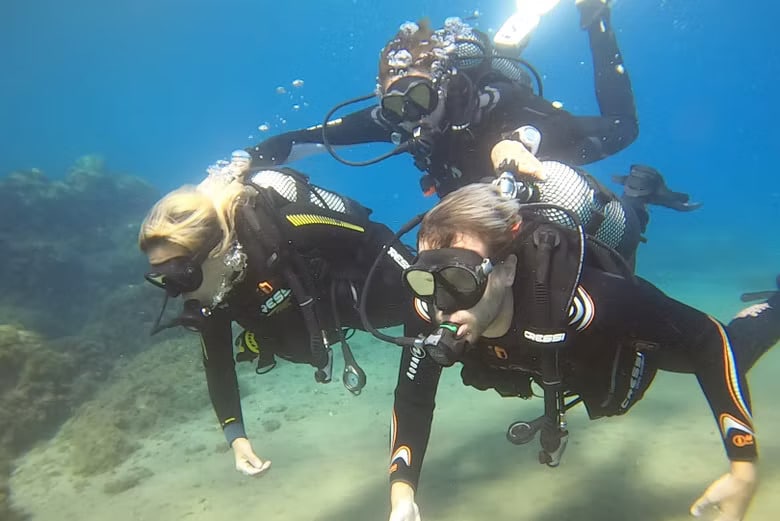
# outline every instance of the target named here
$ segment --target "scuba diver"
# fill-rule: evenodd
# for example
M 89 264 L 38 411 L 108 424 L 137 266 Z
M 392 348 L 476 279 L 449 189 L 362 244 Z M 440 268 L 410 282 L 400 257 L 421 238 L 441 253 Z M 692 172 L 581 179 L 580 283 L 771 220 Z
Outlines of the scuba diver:
M 355 166 L 372 164 L 401 153 L 411 153 L 416 166 L 424 173 L 420 181 L 424 193 L 442 196 L 463 185 L 493 177 L 502 161 L 512 161 L 511 148 L 498 146 L 508 140 L 520 142 L 540 160 L 555 160 L 574 166 L 587 164 L 617 153 L 634 141 L 639 131 L 633 94 L 611 26 L 609 5 L 601 0 L 578 0 L 581 24 L 589 35 L 595 73 L 596 92 L 601 112 L 601 116 L 574 116 L 543 97 L 541 77 L 529 64 L 520 58 L 501 53 L 485 34 L 456 18 L 448 19 L 442 29 L 433 31 L 426 21 L 405 23 L 381 52 L 376 93 L 340 104 L 327 114 L 323 124 L 274 136 L 246 149 L 251 154 L 253 166 L 286 164 L 318 152 L 327 151 L 343 163 Z M 646 204 L 657 204 L 683 211 L 697 209 L 699 204 L 689 204 L 687 194 L 668 190 L 660 173 L 654 169 L 652 176 L 636 172 L 615 179 L 626 186 L 624 198 L 644 215 L 643 222 L 647 222 Z M 372 142 L 389 142 L 397 145 L 392 151 L 369 161 L 356 162 L 343 159 L 335 150 L 340 146 Z M 334 120 L 330 117 L 343 106 L 370 99 L 379 96 L 378 104 Z
M 354 358 L 347 341 L 350 329 L 363 328 L 357 307 L 367 270 L 381 249 L 383 257 L 380 279 L 381 295 L 367 304 L 369 315 L 383 327 L 402 324 L 408 298 L 398 280 L 413 257 L 401 243 L 382 249 L 394 235 L 388 228 L 369 219 L 370 211 L 355 201 L 311 184 L 304 175 L 286 168 L 248 171 L 249 157 L 244 151 L 237 151 L 230 163 L 222 162 L 212 168 L 209 175 L 199 186 L 186 186 L 170 192 L 154 205 L 141 226 L 138 243 L 152 266 L 145 279 L 165 291 L 163 307 L 153 327 L 153 334 L 167 328 L 181 326 L 198 332 L 201 337 L 205 372 L 211 401 L 226 438 L 234 453 L 236 469 L 247 475 L 260 474 L 270 466 L 270 461 L 257 457 L 245 431 L 234 364 L 232 321 L 245 329 L 236 339 L 237 361 L 256 361 L 258 375 L 274 368 L 276 356 L 291 362 L 314 365 L 316 382 L 330 382 L 333 363 L 332 344 L 340 343 L 344 359 L 343 384 L 354 394 L 360 394 L 367 377 Z M 163 321 L 167 301 L 180 295 L 184 303 L 180 315 Z
M 634 97 L 610 21 L 610 9 L 600 0 L 579 1 L 582 25 L 589 35 L 600 116 L 575 116 L 544 98 L 541 76 L 519 56 L 521 48 L 512 48 L 513 56 L 494 46 L 489 37 L 458 18 L 448 18 L 442 29 L 432 30 L 426 20 L 404 23 L 382 50 L 375 93 L 343 103 L 326 116 L 324 125 L 277 135 L 246 149 L 253 156 L 253 165 L 285 164 L 319 151 L 331 151 L 337 159 L 342 159 L 333 149 L 338 146 L 374 142 L 390 142 L 398 145 L 392 152 L 357 165 L 370 164 L 407 151 L 413 156 L 415 165 L 425 173 L 420 180 L 422 191 L 442 196 L 491 172 L 490 150 L 498 141 L 527 125 L 528 138 L 535 141 L 535 152 L 541 160 L 554 159 L 573 165 L 584 165 L 614 154 L 631 144 L 639 134 Z M 380 103 L 332 121 L 330 116 L 343 106 L 377 97 Z
M 533 420 L 518 420 L 510 425 L 506 436 L 511 443 L 526 444 L 540 434 L 539 462 L 556 468 L 568 441 L 566 410 L 583 402 L 591 419 L 624 414 L 643 397 L 658 370 L 695 374 L 719 426 L 730 467 L 690 508 L 696 517 L 712 507 L 719 511 L 717 521 L 741 521 L 757 486 L 756 441 L 745 374 L 780 338 L 780 292 L 746 294 L 742 299 L 768 298 L 767 302 L 749 308 L 726 326 L 704 313 L 671 298 L 645 280 L 634 276 L 628 265 L 614 273 L 593 250 L 610 251 L 587 236 L 575 212 L 549 203 L 522 203 L 491 184 L 478 183 L 463 187 L 444 197 L 430 212 L 413 220 L 396 233 L 395 240 L 420 223 L 417 259 L 403 274 L 403 284 L 414 297 L 413 312 L 405 325 L 404 337 L 391 337 L 375 330 L 366 315 L 366 328 L 381 339 L 403 346 L 392 418 L 390 470 L 392 521 L 420 521 L 415 495 L 431 429 L 436 391 L 442 369 L 460 363 L 463 383 L 481 390 L 494 389 L 503 397 L 533 397 L 532 381 L 543 391 L 544 414 Z M 541 212 L 554 210 L 568 215 L 571 222 L 563 226 Z M 370 271 L 362 297 L 370 299 L 372 275 Z

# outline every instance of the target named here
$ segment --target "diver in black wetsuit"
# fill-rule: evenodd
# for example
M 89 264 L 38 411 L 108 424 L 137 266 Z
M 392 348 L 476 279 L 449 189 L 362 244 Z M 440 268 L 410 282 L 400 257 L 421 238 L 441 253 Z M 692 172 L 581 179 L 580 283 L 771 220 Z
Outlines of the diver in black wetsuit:
M 505 56 L 494 49 L 489 37 L 456 18 L 448 19 L 443 29 L 432 31 L 424 21 L 417 24 L 407 22 L 384 48 L 380 58 L 377 94 L 381 97 L 378 105 L 350 114 L 328 125 L 324 134 L 331 146 L 376 142 L 393 142 L 399 145 L 397 152 L 411 152 L 417 166 L 426 173 L 420 181 L 425 193 L 436 192 L 442 196 L 458 187 L 494 173 L 489 154 L 495 144 L 522 128 L 521 134 L 533 142 L 533 151 L 541 160 L 552 159 L 572 165 L 584 165 L 616 153 L 631 144 L 639 133 L 633 94 L 611 26 L 609 8 L 599 0 L 579 2 L 583 27 L 589 35 L 600 116 L 574 116 L 533 89 L 530 77 L 516 58 Z M 324 149 L 322 126 L 276 135 L 246 150 L 253 156 L 253 165 L 285 164 Z M 591 3 L 599 7 L 597 12 L 587 8 Z
M 388 228 L 369 219 L 370 210 L 347 198 L 310 184 L 303 175 L 288 169 L 272 169 L 246 172 L 239 168 L 243 182 L 237 180 L 231 164 L 217 169 L 198 187 L 185 187 L 169 193 L 154 206 L 142 225 L 138 242 L 152 265 L 146 280 L 166 290 L 166 298 L 183 296 L 183 312 L 174 319 L 161 324 L 162 310 L 153 331 L 180 325 L 200 332 L 203 346 L 203 360 L 211 401 L 234 455 L 237 470 L 249 475 L 262 473 L 271 463 L 257 457 L 245 433 L 234 363 L 231 323 L 236 322 L 246 329 L 236 340 L 238 361 L 256 359 L 258 374 L 273 369 L 275 357 L 316 366 L 315 378 L 320 382 L 330 381 L 332 365 L 331 343 L 340 342 L 344 356 L 344 385 L 358 395 L 367 378 L 353 357 L 343 329 L 363 328 L 356 307 L 369 265 L 393 235 Z M 399 283 L 401 271 L 413 257 L 400 242 L 386 252 L 380 269 L 381 289 L 367 305 L 369 315 L 383 326 L 400 325 L 406 297 Z
M 690 509 L 695 516 L 712 506 L 719 508 L 718 521 L 741 521 L 756 488 L 756 444 L 745 374 L 780 337 L 780 293 L 768 294 L 769 302 L 750 308 L 726 327 L 707 315 L 667 296 L 646 281 L 632 276 L 629 269 L 619 274 L 604 272 L 586 249 L 591 249 L 580 232 L 551 223 L 550 215 L 540 216 L 538 207 L 528 214 L 518 202 L 485 183 L 463 187 L 443 199 L 423 220 L 418 236 L 419 257 L 404 273 L 404 283 L 414 296 L 414 312 L 406 323 L 404 339 L 383 338 L 404 346 L 396 389 L 391 436 L 391 521 L 420 521 L 415 493 L 431 429 L 435 395 L 442 368 L 460 361 L 463 383 L 481 389 L 494 389 L 503 396 L 532 397 L 532 379 L 544 390 L 545 414 L 536 420 L 512 423 L 506 437 L 515 444 L 527 443 L 540 431 L 540 462 L 557 467 L 568 438 L 564 412 L 581 401 L 592 418 L 624 414 L 643 397 L 657 370 L 695 374 L 716 418 L 731 467 L 730 471 L 713 484 Z
M 588 31 L 594 64 L 596 91 L 602 116 L 574 116 L 534 91 L 529 76 L 518 60 L 495 51 L 487 36 L 457 19 L 449 19 L 442 30 L 432 31 L 426 23 L 406 23 L 382 51 L 377 89 L 381 103 L 320 126 L 280 134 L 247 149 L 255 166 L 283 164 L 326 149 L 340 161 L 356 165 L 369 164 L 398 153 L 411 152 L 417 167 L 425 172 L 420 183 L 425 194 L 436 192 L 441 196 L 465 184 L 477 181 L 493 181 L 505 171 L 538 183 L 540 179 L 533 170 L 523 170 L 522 156 L 530 151 L 537 161 L 554 160 L 573 166 L 590 163 L 622 150 L 636 138 L 638 127 L 632 89 L 611 27 L 609 7 L 602 0 L 580 0 L 581 25 Z M 699 208 L 686 194 L 669 190 L 658 170 L 635 164 L 628 175 L 614 178 L 625 187 L 622 201 L 636 217 L 639 233 L 643 233 L 649 219 L 646 204 L 663 205 L 682 212 Z M 397 143 L 396 150 L 371 161 L 356 163 L 343 160 L 334 150 L 336 146 L 383 141 Z M 554 192 L 558 202 L 584 195 L 567 193 L 569 187 L 557 182 L 555 190 L 536 190 L 541 201 Z M 591 178 L 594 196 L 616 199 Z M 626 257 L 633 262 L 634 252 L 629 252 Z M 587 200 L 576 204 L 591 205 Z

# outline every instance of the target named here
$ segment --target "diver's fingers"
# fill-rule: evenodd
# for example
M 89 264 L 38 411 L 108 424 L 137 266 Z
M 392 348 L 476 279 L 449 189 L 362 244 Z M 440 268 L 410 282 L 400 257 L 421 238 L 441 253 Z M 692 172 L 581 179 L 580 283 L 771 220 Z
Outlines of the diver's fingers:
M 725 474 L 708 487 L 699 499 L 694 502 L 690 509 L 690 514 L 695 517 L 699 517 L 708 510 L 713 508 L 720 511 L 720 503 L 734 494 L 734 485 L 735 483 L 730 474 Z M 723 518 L 722 514 L 717 518 L 723 521 L 731 520 L 729 516 Z
M 690 507 L 690 514 L 695 517 L 700 517 L 708 508 L 714 504 L 706 494 L 697 499 L 698 500 Z
M 257 457 L 256 462 L 251 462 L 248 460 L 242 460 L 236 463 L 237 470 L 248 476 L 254 476 L 262 473 L 266 471 L 272 465 L 270 460 L 263 461 L 258 458 Z
M 543 168 L 542 164 L 523 144 L 518 141 L 510 140 L 502 140 L 495 145 L 491 151 L 491 160 L 496 171 L 507 168 L 515 174 L 522 175 L 529 175 L 539 181 L 544 181 L 546 177 Z

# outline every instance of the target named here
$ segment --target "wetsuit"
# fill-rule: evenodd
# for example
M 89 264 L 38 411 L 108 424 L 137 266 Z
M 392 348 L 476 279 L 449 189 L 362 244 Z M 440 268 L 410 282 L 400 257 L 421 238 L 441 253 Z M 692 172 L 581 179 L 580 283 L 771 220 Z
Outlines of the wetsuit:
M 641 398 L 658 370 L 695 374 L 719 426 L 728 457 L 732 460 L 754 461 L 757 456 L 745 373 L 763 353 L 778 341 L 780 317 L 765 312 L 754 318 L 735 319 L 733 332 L 708 315 L 668 297 L 650 283 L 640 279 L 634 282 L 586 266 L 573 303 L 567 345 L 561 353 L 560 366 L 566 388 L 581 396 L 591 418 L 623 414 Z M 541 373 L 540 348 L 524 334 L 535 329 L 529 322 L 532 283 L 521 260 L 514 287 L 514 319 L 508 332 L 500 338 L 482 338 L 464 359 L 461 373 L 464 383 L 482 389 L 494 389 L 504 396 L 531 397 L 530 377 Z M 404 349 L 395 394 L 391 442 L 391 481 L 405 481 L 416 489 L 430 433 L 434 404 L 441 368 L 422 349 Z M 406 336 L 430 332 L 433 328 L 427 320 L 427 309 L 421 301 L 415 301 L 415 315 L 407 321 Z
M 483 81 L 477 80 L 478 106 L 467 128 L 461 130 L 447 129 L 432 136 L 433 145 L 430 151 L 414 151 L 416 165 L 427 173 L 421 181 L 423 190 L 435 189 L 440 196 L 494 173 L 490 157 L 492 147 L 521 126 L 531 125 L 541 132 L 541 141 L 537 156 L 542 160 L 556 160 L 572 165 L 585 165 L 614 154 L 631 144 L 639 133 L 634 99 L 629 78 L 622 65 L 622 59 L 609 19 L 609 11 L 605 9 L 601 19 L 590 25 L 588 31 L 594 66 L 596 94 L 601 115 L 592 117 L 576 116 L 554 106 L 550 101 L 535 95 L 529 85 L 511 81 L 499 75 L 487 75 Z M 390 142 L 395 132 L 404 142 L 412 136 L 407 131 L 391 125 L 383 119 L 379 107 L 375 106 L 345 116 L 337 124 L 328 126 L 327 135 L 331 145 L 346 145 L 374 142 Z M 310 154 L 322 144 L 322 128 L 317 126 L 274 136 L 248 149 L 256 166 L 283 164 Z
M 356 305 L 368 270 L 385 242 L 394 235 L 386 226 L 368 220 L 368 210 L 348 199 L 318 188 L 315 196 L 309 184 L 294 182 L 286 172 L 262 171 L 248 177 L 257 185 L 272 189 L 281 235 L 294 252 L 287 254 L 283 262 L 291 262 L 289 255 L 298 255 L 306 270 L 296 269 L 296 274 L 315 301 L 315 312 L 322 328 L 332 343 L 339 340 L 332 301 L 336 302 L 340 326 L 346 328 L 363 328 Z M 279 270 L 264 268 L 264 262 L 252 256 L 251 241 L 256 240 L 251 228 L 239 212 L 236 224 L 238 242 L 245 246 L 248 255 L 246 277 L 231 290 L 224 302 L 200 326 L 204 364 L 211 401 L 229 444 L 237 437 L 245 437 L 234 359 L 231 323 L 235 322 L 255 335 L 261 351 L 297 363 L 313 363 L 308 330 L 301 310 L 287 280 Z M 401 324 L 405 312 L 404 295 L 399 284 L 403 261 L 411 262 L 411 254 L 401 244 L 395 244 L 392 253 L 382 260 L 378 269 L 376 287 L 366 309 L 373 323 L 383 327 Z M 336 298 L 331 298 L 332 284 Z

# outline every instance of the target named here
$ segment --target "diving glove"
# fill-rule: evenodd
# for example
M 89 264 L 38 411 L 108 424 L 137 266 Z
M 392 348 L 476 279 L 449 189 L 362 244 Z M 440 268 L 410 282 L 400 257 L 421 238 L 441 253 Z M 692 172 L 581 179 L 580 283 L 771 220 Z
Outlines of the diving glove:
M 651 204 L 668 207 L 678 211 L 692 211 L 700 208 L 703 204 L 689 202 L 691 196 L 682 192 L 675 192 L 668 189 L 662 175 L 654 168 L 644 165 L 631 165 L 631 169 L 628 175 L 612 176 L 613 181 L 624 186 L 624 196 L 635 198 L 646 204 Z

